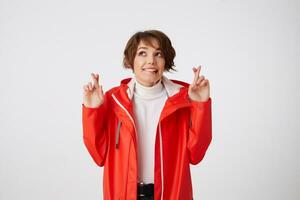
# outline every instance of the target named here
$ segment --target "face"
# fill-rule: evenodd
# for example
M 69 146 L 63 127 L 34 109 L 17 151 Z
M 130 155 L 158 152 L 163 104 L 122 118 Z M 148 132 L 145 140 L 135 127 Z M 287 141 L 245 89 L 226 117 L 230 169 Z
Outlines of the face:
M 153 46 L 148 45 L 141 40 L 137 48 L 137 51 L 134 59 L 133 68 L 135 75 L 137 81 L 144 86 L 150 87 L 154 85 L 162 78 L 165 65 L 165 60 L 162 52 L 159 48 L 159 44 L 157 40 L 152 38 L 151 43 Z

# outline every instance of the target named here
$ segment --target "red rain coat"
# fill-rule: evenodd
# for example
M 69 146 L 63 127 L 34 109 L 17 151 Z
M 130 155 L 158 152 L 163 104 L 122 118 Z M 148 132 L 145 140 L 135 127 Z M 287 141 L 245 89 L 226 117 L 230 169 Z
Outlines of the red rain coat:
M 163 83 L 167 91 L 168 97 L 161 113 L 159 122 L 157 126 L 155 145 L 154 187 L 155 200 L 189 200 L 193 199 L 190 164 L 198 164 L 203 158 L 212 138 L 211 105 L 211 98 L 205 102 L 196 102 L 189 100 L 188 93 L 188 84 L 180 81 L 170 80 L 163 76 Z M 137 136 L 131 98 L 133 94 L 133 79 L 124 79 L 118 87 L 113 88 L 105 93 L 104 102 L 99 108 L 88 108 L 82 105 L 83 134 L 84 142 L 91 156 L 98 166 L 104 166 L 104 171 L 103 182 L 104 200 L 137 200 L 138 165 Z

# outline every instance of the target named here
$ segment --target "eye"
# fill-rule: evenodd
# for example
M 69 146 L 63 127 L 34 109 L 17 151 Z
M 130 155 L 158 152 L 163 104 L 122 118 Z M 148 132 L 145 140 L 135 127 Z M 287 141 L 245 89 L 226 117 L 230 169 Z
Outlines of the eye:
M 146 52 L 145 51 L 142 51 L 138 52 L 138 55 L 141 56 L 145 56 L 146 54 Z
M 163 56 L 162 52 L 157 52 L 155 55 L 159 57 L 163 57 Z

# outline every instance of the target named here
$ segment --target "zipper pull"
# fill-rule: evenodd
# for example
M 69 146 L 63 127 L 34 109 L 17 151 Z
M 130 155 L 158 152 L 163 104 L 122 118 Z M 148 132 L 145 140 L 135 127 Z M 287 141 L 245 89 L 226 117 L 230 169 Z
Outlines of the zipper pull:
M 122 121 L 118 120 L 118 124 L 116 132 L 116 149 L 120 148 L 119 147 L 119 142 L 120 132 L 121 122 Z

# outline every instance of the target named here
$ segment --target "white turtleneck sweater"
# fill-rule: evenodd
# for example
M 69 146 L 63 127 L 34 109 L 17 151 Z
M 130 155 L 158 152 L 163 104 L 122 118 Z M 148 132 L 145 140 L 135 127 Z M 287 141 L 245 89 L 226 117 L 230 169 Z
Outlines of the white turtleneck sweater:
M 157 130 L 159 118 L 164 105 L 167 98 L 167 93 L 161 81 L 155 85 L 151 87 L 146 87 L 140 84 L 139 84 L 136 79 L 135 84 L 133 98 L 133 109 L 135 117 L 138 141 L 138 151 L 139 181 L 146 183 L 154 183 L 154 155 L 156 131 Z

